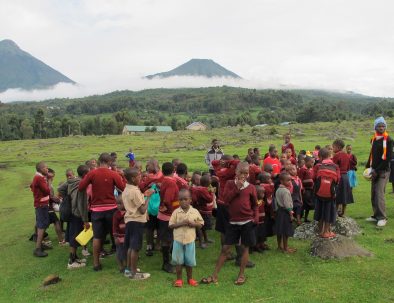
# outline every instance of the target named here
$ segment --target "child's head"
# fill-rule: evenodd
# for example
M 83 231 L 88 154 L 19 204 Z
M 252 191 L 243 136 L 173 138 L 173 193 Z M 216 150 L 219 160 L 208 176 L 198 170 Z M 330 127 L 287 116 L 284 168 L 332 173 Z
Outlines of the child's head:
M 273 168 L 272 164 L 266 163 L 263 168 L 264 172 L 266 172 L 270 174 L 274 173 L 273 172 Z
M 116 195 L 116 199 L 117 209 L 120 211 L 124 211 L 125 209 L 123 202 L 122 196 L 121 194 L 117 196 Z
M 270 157 L 274 158 L 277 157 L 278 152 L 275 146 L 276 145 L 270 145 L 269 148 L 269 153 Z
M 183 163 L 179 163 L 176 168 L 176 172 L 178 176 L 186 177 L 188 173 L 187 165 Z
M 305 166 L 308 168 L 312 168 L 314 164 L 315 159 L 312 157 L 307 156 L 306 158 L 305 156 Z
M 48 180 L 53 180 L 55 176 L 55 171 L 53 169 L 49 168 L 48 167 L 48 171 L 47 176 Z
M 240 159 L 239 155 L 235 154 L 232 156 L 234 160 L 240 160 Z
M 80 165 L 79 167 L 78 165 L 77 172 L 78 176 L 81 178 L 83 178 L 89 171 L 90 170 L 88 166 L 86 165 Z
M 174 168 L 174 172 L 176 171 L 177 167 L 181 162 L 181 160 L 177 158 L 176 158 L 172 160 L 172 164 Z
M 220 159 L 220 163 L 222 168 L 227 167 L 227 163 L 223 162 L 225 161 L 229 161 L 233 160 L 233 157 L 230 155 L 225 155 Z
M 287 148 L 285 151 L 285 153 L 288 159 L 290 159 L 292 156 L 292 149 L 291 148 Z
M 136 168 L 132 167 L 134 168 L 128 168 L 124 170 L 124 175 L 128 183 L 129 184 L 137 186 L 140 184 L 141 180 L 141 175 L 140 171 Z
M 39 174 L 40 173 L 45 176 L 48 174 L 48 167 L 46 163 L 42 161 L 36 164 L 36 170 Z
M 291 139 L 291 135 L 288 133 L 289 134 L 285 134 L 284 137 L 285 144 L 289 143 Z
M 304 157 L 307 153 L 306 150 L 300 150 L 299 155 L 304 155 Z
M 327 145 L 324 147 L 328 150 L 329 154 L 330 159 L 331 158 L 333 154 L 333 149 L 332 145 Z
M 87 160 L 85 163 L 85 165 L 89 167 L 90 170 L 92 170 L 96 168 L 97 168 L 97 163 L 96 159 L 89 159 L 91 160 Z
M 112 161 L 110 165 L 111 169 L 114 171 L 118 170 L 117 169 L 117 163 L 114 161 Z
M 280 159 L 281 165 L 284 166 L 286 161 L 288 160 L 287 154 L 286 153 L 282 153 Z
M 258 154 L 253 154 L 251 157 L 251 163 L 256 165 L 260 165 L 259 156 Z
M 321 160 L 325 160 L 329 158 L 330 158 L 330 153 L 328 149 L 327 148 L 323 148 L 319 150 L 319 159 Z
M 246 162 L 239 162 L 236 168 L 235 174 L 236 172 L 236 178 L 239 180 L 244 182 L 248 178 L 249 172 L 249 164 Z
M 286 172 L 282 172 L 279 177 L 280 182 L 283 186 L 288 187 L 290 186 L 291 178 L 291 176 Z
M 349 143 L 347 146 L 346 144 L 346 152 L 349 154 L 353 153 L 352 152 L 352 147 Z
M 255 147 L 253 150 L 254 154 L 260 155 L 260 151 L 258 147 Z
M 254 152 L 253 148 L 248 148 L 247 154 L 251 157 L 254 153 Z
M 157 160 L 155 159 L 151 159 L 149 160 L 148 161 L 146 167 L 147 172 L 150 173 L 154 174 L 158 172 L 159 170 L 159 164 Z
M 136 168 L 141 172 L 142 172 L 142 163 L 139 161 L 135 161 L 134 166 Z
M 74 178 L 74 174 L 73 170 L 69 168 L 69 169 L 66 170 L 65 174 L 67 179 L 70 179 Z
M 98 162 L 99 160 L 99 165 L 102 166 L 109 167 L 111 164 L 113 160 L 113 159 L 109 153 L 102 153 L 99 157 Z
M 211 184 L 211 176 L 209 175 L 205 175 L 201 177 L 200 181 L 200 185 L 203 187 L 209 187 Z
M 265 191 L 264 187 L 257 185 L 256 185 L 257 199 L 260 200 L 264 199 Z
M 194 172 L 193 173 L 191 179 L 192 185 L 199 186 L 200 186 L 200 180 L 202 176 L 201 177 L 201 173 L 200 171 L 196 171 Z
M 320 145 L 316 145 L 315 148 L 316 151 L 319 151 L 321 149 Z
M 110 155 L 112 159 L 113 162 L 114 160 L 114 163 L 117 159 L 117 153 L 115 152 L 111 152 Z
M 257 180 L 262 184 L 268 184 L 272 183 L 271 174 L 267 172 L 263 171 L 265 172 L 263 172 L 259 174 L 258 173 Z
M 130 147 L 129 150 L 130 154 L 132 151 L 132 147 Z
M 333 149 L 333 150 L 335 153 L 339 151 L 344 150 L 342 149 L 346 146 L 345 145 L 344 141 L 340 139 L 336 139 L 333 143 L 332 145 Z
M 211 143 L 213 148 L 215 149 L 219 148 L 219 141 L 217 139 L 213 139 Z
M 192 200 L 191 195 L 191 193 L 189 189 L 184 189 L 184 188 L 179 191 L 179 195 L 178 195 L 180 206 L 183 210 L 187 210 L 190 206 Z
M 174 172 L 174 167 L 172 163 L 170 162 L 166 162 L 162 164 L 162 172 L 164 176 L 172 176 Z
M 287 166 L 286 170 L 290 175 L 290 176 L 294 177 L 297 176 L 297 169 L 295 165 L 291 164 Z

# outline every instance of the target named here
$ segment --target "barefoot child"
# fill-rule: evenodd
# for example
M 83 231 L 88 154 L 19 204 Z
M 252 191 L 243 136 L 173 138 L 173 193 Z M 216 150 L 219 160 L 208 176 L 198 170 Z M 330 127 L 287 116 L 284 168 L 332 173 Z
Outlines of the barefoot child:
M 118 264 L 119 270 L 120 273 L 124 274 L 127 264 L 127 250 L 124 245 L 125 239 L 125 235 L 126 225 L 124 220 L 124 216 L 126 212 L 123 204 L 122 195 L 118 195 L 116 198 L 118 210 L 114 213 L 113 220 L 113 235 L 115 240 L 116 248 L 116 260 Z
M 332 238 L 336 236 L 335 233 L 331 232 L 331 224 L 335 224 L 336 218 L 335 195 L 336 187 L 340 179 L 340 172 L 339 168 L 330 158 L 330 153 L 328 149 L 322 148 L 319 152 L 319 156 L 320 162 L 314 168 L 314 184 L 315 182 L 314 190 L 316 206 L 315 207 L 314 219 L 319 222 L 319 233 L 322 238 Z
M 198 286 L 197 281 L 192 278 L 192 267 L 196 266 L 195 249 L 196 229 L 201 228 L 204 223 L 204 221 L 198 211 L 190 205 L 192 200 L 190 191 L 187 189 L 181 189 L 179 192 L 179 199 L 180 207 L 175 210 L 172 214 L 169 223 L 169 228 L 173 230 L 173 238 L 174 236 L 172 255 L 172 261 L 176 266 L 176 271 L 177 279 L 174 284 L 175 287 L 183 287 L 182 274 L 182 267 L 185 266 L 187 275 L 187 281 L 190 286 Z
M 124 216 L 124 220 L 126 224 L 125 245 L 127 249 L 127 267 L 124 272 L 124 275 L 129 278 L 135 280 L 141 280 L 149 278 L 151 274 L 137 271 L 137 264 L 139 256 L 139 252 L 142 247 L 144 231 L 144 227 L 147 220 L 147 209 L 149 202 L 149 198 L 145 201 L 144 195 L 138 187 L 141 181 L 141 173 L 135 168 L 129 168 L 125 170 L 124 174 L 127 181 L 127 184 L 122 194 L 122 199 L 126 212 Z M 152 194 L 151 190 L 147 190 L 146 195 L 149 196 Z
M 294 230 L 292 225 L 293 217 L 293 202 L 290 191 L 288 189 L 291 185 L 291 176 L 286 172 L 280 174 L 279 178 L 280 184 L 275 194 L 276 208 L 277 213 L 276 220 L 276 233 L 277 237 L 278 249 L 285 253 L 293 253 L 297 250 L 288 247 L 288 237 L 293 236 Z
M 240 262 L 240 268 L 238 276 L 235 282 L 236 285 L 244 285 L 246 278 L 244 273 L 249 257 L 249 247 L 255 246 L 256 242 L 254 231 L 254 224 L 258 224 L 258 210 L 256 188 L 246 181 L 249 173 L 249 164 L 246 162 L 242 162 L 237 165 L 235 180 L 231 180 L 227 181 L 224 191 L 224 204 L 228 207 L 229 223 L 226 229 L 224 243 L 214 271 L 212 276 L 202 279 L 202 283 L 207 284 L 218 282 L 218 275 L 227 258 L 227 256 L 232 246 L 241 243 L 242 254 Z

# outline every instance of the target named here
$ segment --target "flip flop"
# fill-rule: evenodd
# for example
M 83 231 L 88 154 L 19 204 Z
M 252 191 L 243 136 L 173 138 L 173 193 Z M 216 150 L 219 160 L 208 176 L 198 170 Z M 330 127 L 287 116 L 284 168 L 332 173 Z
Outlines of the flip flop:
M 218 282 L 217 278 L 216 280 L 211 276 L 208 277 L 204 278 L 201 279 L 200 283 L 203 284 L 209 285 L 210 284 L 217 284 Z
M 189 279 L 188 282 L 188 283 L 190 286 L 194 286 L 195 287 L 199 285 L 197 281 L 193 279 Z
M 239 286 L 243 285 L 246 281 L 246 277 L 244 276 L 240 277 L 238 277 L 236 281 L 233 283 L 238 286 Z
M 174 287 L 178 287 L 179 288 L 183 286 L 183 281 L 181 280 L 176 280 L 173 285 Z

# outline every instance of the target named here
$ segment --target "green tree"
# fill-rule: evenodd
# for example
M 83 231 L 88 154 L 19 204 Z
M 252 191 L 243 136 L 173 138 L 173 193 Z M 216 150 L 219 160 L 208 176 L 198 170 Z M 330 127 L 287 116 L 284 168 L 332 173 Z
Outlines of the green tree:
M 30 122 L 30 120 L 26 119 L 22 121 L 20 130 L 21 130 L 22 135 L 23 139 L 32 139 L 34 134 L 34 131 L 32 126 Z

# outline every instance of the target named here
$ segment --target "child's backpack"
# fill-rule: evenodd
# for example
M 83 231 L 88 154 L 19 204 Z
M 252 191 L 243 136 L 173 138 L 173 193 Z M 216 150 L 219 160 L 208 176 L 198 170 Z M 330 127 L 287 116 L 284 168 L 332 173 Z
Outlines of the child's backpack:
M 150 197 L 149 203 L 148 206 L 148 210 L 147 210 L 149 215 L 156 216 L 158 215 L 160 203 L 160 192 L 159 187 L 155 184 L 154 184 L 149 188 L 155 191 L 154 192 Z
M 321 164 L 318 169 L 316 177 L 316 181 L 314 187 L 314 192 L 317 197 L 323 200 L 330 200 L 335 199 L 336 195 L 336 190 L 338 179 L 336 166 L 333 164 Z
M 64 221 L 65 222 L 69 222 L 71 218 L 72 214 L 72 210 L 71 197 L 68 193 L 63 199 L 61 203 L 60 202 L 59 210 L 60 220 Z

